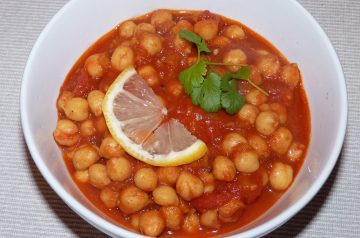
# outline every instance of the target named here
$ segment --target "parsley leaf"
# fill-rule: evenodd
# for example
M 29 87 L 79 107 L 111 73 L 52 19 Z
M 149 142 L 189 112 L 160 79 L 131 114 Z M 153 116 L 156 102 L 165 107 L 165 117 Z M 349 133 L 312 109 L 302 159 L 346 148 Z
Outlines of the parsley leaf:
M 184 29 L 179 32 L 180 37 L 181 37 L 184 39 L 196 44 L 197 47 L 199 52 L 201 53 L 202 52 L 210 53 L 211 51 L 207 46 L 205 40 L 195 33 L 187 30 L 185 30 Z
M 202 84 L 204 80 L 204 76 L 205 76 L 207 71 L 205 62 L 201 60 L 199 62 L 184 70 L 180 72 L 179 79 L 181 83 L 184 87 L 185 92 L 190 96 L 194 87 L 200 87 Z
M 205 110 L 207 112 L 217 112 L 221 107 L 221 87 L 220 89 L 221 83 L 221 77 L 217 74 L 213 72 L 212 72 L 207 75 L 207 76 L 203 83 L 201 90 L 200 100 L 200 104 L 201 108 Z
M 223 92 L 221 96 L 221 105 L 225 110 L 226 112 L 230 114 L 234 114 L 238 112 L 240 108 L 244 105 L 245 101 L 244 97 L 238 93 L 237 88 L 237 81 L 234 79 L 230 79 L 232 78 L 232 74 L 227 72 L 228 73 L 225 73 L 221 80 L 221 88 Z

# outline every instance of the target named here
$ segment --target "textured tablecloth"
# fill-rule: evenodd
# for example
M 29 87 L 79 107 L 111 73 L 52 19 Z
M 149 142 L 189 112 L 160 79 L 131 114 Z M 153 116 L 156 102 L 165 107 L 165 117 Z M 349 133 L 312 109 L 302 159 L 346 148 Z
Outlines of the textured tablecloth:
M 43 28 L 51 18 L 67 1 L 63 0 L 23 0 L 19 1 L 7 0 L 0 0 L 0 237 L 101 237 L 105 236 L 88 224 L 67 207 L 49 186 L 37 169 L 28 151 L 23 137 L 20 120 L 19 101 L 20 89 L 23 71 L 32 46 Z M 327 33 L 335 48 L 340 58 L 346 76 L 349 104 L 349 116 L 346 139 L 340 158 L 334 170 L 324 186 L 316 196 L 301 212 L 280 228 L 268 236 L 271 237 L 360 237 L 360 109 L 359 105 L 360 97 L 360 1 L 356 0 L 337 1 L 331 0 L 301 0 L 300 2 L 317 20 Z

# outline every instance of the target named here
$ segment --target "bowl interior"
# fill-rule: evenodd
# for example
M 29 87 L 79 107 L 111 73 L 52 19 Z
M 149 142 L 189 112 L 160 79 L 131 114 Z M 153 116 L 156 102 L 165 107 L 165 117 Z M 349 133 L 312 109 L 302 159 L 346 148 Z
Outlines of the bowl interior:
M 58 148 L 51 137 L 57 121 L 56 100 L 61 85 L 69 70 L 84 51 L 99 38 L 123 20 L 143 14 L 158 8 L 203 10 L 207 9 L 241 22 L 257 32 L 272 43 L 292 62 L 298 63 L 301 71 L 310 106 L 312 127 L 311 142 L 306 160 L 293 185 L 275 206 L 258 219 L 240 230 L 232 233 L 241 236 L 256 236 L 270 232 L 290 218 L 314 196 L 329 175 L 335 163 L 341 147 L 345 131 L 347 112 L 347 106 L 345 84 L 340 64 L 329 40 L 312 17 L 296 1 L 265 0 L 248 1 L 244 0 L 212 1 L 200 0 L 196 1 L 188 0 L 175 1 L 157 0 L 150 1 L 136 0 L 129 2 L 124 6 L 124 1 L 112 0 L 103 1 L 87 0 L 73 0 L 68 3 L 52 20 L 43 31 L 35 45 L 29 58 L 24 75 L 21 96 L 21 111 L 24 134 L 33 158 L 41 172 L 50 185 L 71 208 L 94 226 L 110 235 L 117 236 L 135 237 L 138 236 L 117 226 L 90 203 L 86 199 L 72 181 L 65 166 Z

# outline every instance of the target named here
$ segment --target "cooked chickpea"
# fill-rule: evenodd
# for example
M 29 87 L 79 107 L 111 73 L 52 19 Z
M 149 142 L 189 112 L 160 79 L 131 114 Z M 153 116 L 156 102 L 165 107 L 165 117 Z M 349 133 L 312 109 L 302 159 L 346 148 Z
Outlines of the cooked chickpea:
M 269 104 L 264 104 L 260 106 L 260 110 L 262 111 L 266 111 L 270 110 L 278 114 L 280 123 L 283 124 L 285 124 L 287 120 L 287 110 L 285 106 L 279 103 L 271 103 Z
M 107 161 L 106 166 L 108 175 L 113 181 L 117 181 L 120 182 L 125 180 L 131 176 L 132 172 L 131 164 L 126 158 L 122 157 L 118 158 L 113 158 Z
M 261 180 L 262 178 L 262 184 L 264 188 L 268 183 L 269 181 L 269 176 L 267 172 L 264 170 L 263 172 L 262 170 L 262 175 Z
M 122 147 L 111 137 L 108 137 L 104 138 L 100 146 L 100 150 L 99 151 L 101 156 L 106 158 L 108 159 L 116 157 L 121 157 L 124 153 L 124 151 Z
M 100 193 L 100 198 L 103 203 L 104 203 L 107 208 L 114 208 L 118 205 L 117 204 L 118 193 L 114 191 L 107 187 L 103 188 Z
M 67 117 L 68 118 L 75 121 L 82 121 L 87 119 L 88 117 L 88 101 L 80 97 L 75 97 L 70 99 L 66 102 L 64 109 L 65 114 Z
M 241 200 L 235 199 L 234 199 L 229 202 L 221 206 L 218 211 L 219 216 L 220 220 L 228 220 L 225 218 L 230 218 L 234 216 L 237 212 L 241 210 L 246 207 L 245 206 L 244 204 Z
M 98 90 L 94 90 L 89 93 L 87 98 L 90 109 L 92 113 L 94 113 L 95 116 L 99 116 L 102 115 L 102 102 L 105 95 L 104 94 L 104 93 Z
M 202 21 L 198 21 L 194 26 L 194 32 L 201 36 L 204 40 L 210 40 L 214 38 L 217 35 L 218 31 L 218 22 L 213 20 L 200 20 Z
M 175 96 L 179 96 L 183 91 L 183 86 L 177 81 L 169 81 L 167 85 L 167 89 L 171 94 Z
M 216 36 L 216 37 L 212 39 L 209 43 L 213 46 L 217 47 L 222 48 L 231 43 L 230 39 L 226 38 L 228 37 L 222 36 Z
M 269 157 L 271 151 L 270 150 L 266 142 L 261 136 L 255 134 L 248 136 L 248 141 L 250 146 L 255 150 L 260 157 L 267 158 Z
M 111 181 L 107 174 L 106 168 L 104 165 L 97 163 L 98 164 L 94 164 L 89 167 L 89 181 L 91 185 L 98 188 L 102 188 L 109 184 L 110 184 Z
M 157 172 L 159 178 L 159 182 L 162 183 L 166 184 L 171 186 L 175 184 L 180 174 L 180 168 L 176 167 L 160 167 Z
M 134 213 L 141 210 L 142 209 L 149 203 L 149 199 L 147 193 L 141 190 L 136 187 L 131 185 L 120 192 L 117 204 L 121 211 L 125 213 L 125 214 L 129 214 Z
M 162 41 L 160 37 L 156 34 L 144 32 L 140 37 L 140 46 L 144 49 L 145 49 L 148 54 L 152 56 L 160 52 L 162 48 Z
M 95 146 L 88 144 L 81 146 L 75 150 L 72 160 L 75 169 L 78 170 L 85 170 L 98 161 L 100 157 L 97 149 Z
M 174 45 L 175 47 L 181 54 L 185 55 L 189 55 L 192 51 L 192 44 L 188 41 L 185 40 L 181 38 L 179 34 L 175 34 L 177 35 L 174 38 Z
M 176 190 L 177 192 L 184 200 L 189 201 L 202 195 L 204 191 L 204 186 L 202 181 L 196 176 L 188 172 L 182 171 L 177 181 L 176 186 Z
M 206 227 L 214 229 L 219 229 L 221 225 L 220 222 L 218 218 L 218 214 L 217 210 L 209 210 L 201 214 L 200 219 L 200 224 Z
M 95 127 L 97 132 L 102 134 L 108 130 L 107 127 L 105 119 L 103 116 L 99 116 L 101 117 L 96 117 L 94 121 L 95 121 Z
M 154 11 L 151 16 L 151 21 L 150 19 L 151 24 L 155 26 L 160 25 L 161 25 L 167 22 L 172 21 L 173 17 L 171 12 L 167 10 L 156 10 L 158 11 Z
M 225 31 L 225 35 L 231 39 L 235 39 L 240 40 L 245 38 L 245 33 L 243 29 L 240 26 L 236 25 L 231 25 L 227 27 Z
M 289 165 L 284 164 L 280 162 L 276 162 L 273 166 L 269 176 L 270 183 L 272 187 L 276 190 L 284 190 L 289 187 L 293 179 L 293 170 L 291 166 Z
M 258 69 L 257 67 L 253 66 L 249 66 L 250 70 L 250 80 L 254 83 L 258 85 L 261 85 L 263 83 L 263 79 L 261 73 Z
M 152 191 L 157 187 L 158 181 L 158 177 L 155 171 L 151 168 L 141 168 L 135 173 L 134 178 L 135 185 L 139 188 L 145 191 Z
M 297 64 L 293 63 L 291 64 L 289 64 L 282 67 L 280 74 L 280 80 L 292 88 L 296 87 L 299 84 L 300 80 L 300 72 L 298 68 Z
M 166 225 L 167 228 L 174 231 L 176 230 L 180 230 L 183 223 L 184 218 L 183 213 L 179 207 L 173 206 L 169 206 L 171 207 L 162 207 L 160 210 L 164 216 Z
M 254 172 L 259 169 L 260 165 L 258 155 L 255 151 L 246 151 L 242 152 L 236 152 L 233 159 L 237 170 L 241 172 L 247 173 L 251 173 Z
M 297 142 L 292 142 L 288 150 L 287 157 L 291 162 L 294 162 L 299 160 L 302 156 L 304 152 L 305 147 L 304 145 Z
M 72 92 L 68 91 L 63 91 L 59 98 L 58 99 L 58 104 L 57 102 L 58 108 L 60 111 L 64 111 L 66 102 L 70 99 L 74 97 L 74 94 Z
M 176 206 L 179 204 L 179 200 L 175 190 L 171 187 L 166 185 L 160 185 L 152 192 L 153 198 L 155 203 L 162 206 Z
M 279 124 L 279 118 L 277 114 L 271 111 L 264 111 L 266 112 L 261 112 L 256 119 L 256 121 L 255 123 L 257 131 L 264 135 L 269 135 L 274 132 L 277 128 Z
M 75 171 L 75 176 L 76 180 L 82 183 L 84 183 L 88 182 L 89 178 L 89 175 L 88 170 L 77 170 L 79 171 Z
M 152 25 L 148 23 L 140 23 L 140 25 L 139 23 L 135 29 L 135 35 L 136 37 L 140 34 L 144 32 L 153 33 L 157 32 L 156 31 L 155 27 Z
M 135 28 L 136 28 L 136 24 L 132 21 L 124 21 L 119 27 L 119 35 L 123 38 L 127 39 L 131 38 L 134 34 Z
M 230 155 L 235 147 L 240 144 L 243 143 L 247 143 L 247 141 L 244 137 L 237 133 L 230 133 L 226 135 L 222 143 L 222 148 L 224 152 L 228 155 Z
M 176 34 L 180 32 L 179 31 L 186 29 L 186 30 L 193 31 L 193 26 L 189 21 L 185 20 L 181 20 L 172 28 L 172 32 Z
M 204 193 L 209 193 L 214 191 L 215 189 L 215 176 L 211 173 L 207 172 L 203 172 L 200 175 L 200 179 L 203 181 L 204 185 Z
M 275 55 L 269 53 L 262 56 L 261 57 L 257 64 L 257 66 L 261 73 L 266 77 L 271 77 L 278 73 L 280 69 L 280 63 L 278 59 Z
M 183 229 L 185 231 L 191 233 L 198 231 L 200 227 L 200 222 L 199 217 L 195 210 L 191 210 L 186 216 L 184 220 Z
M 160 83 L 160 79 L 155 69 L 150 65 L 145 65 L 138 69 L 138 73 L 148 84 L 151 87 L 158 85 Z
M 239 65 L 248 63 L 247 62 L 247 57 L 245 53 L 240 49 L 231 49 L 233 50 L 229 50 L 225 55 L 223 59 L 223 62 L 227 64 L 237 64 Z M 233 72 L 235 72 L 242 66 L 231 65 L 233 66 L 227 66 L 228 69 Z
M 101 78 L 103 76 L 107 69 L 110 65 L 110 60 L 108 54 L 104 53 L 97 53 L 99 54 L 94 54 L 88 57 L 86 61 L 85 62 L 84 67 L 87 71 L 90 76 L 95 79 L 97 78 Z
M 137 230 L 139 229 L 140 215 L 136 213 L 137 214 L 132 214 L 130 218 L 130 222 L 131 226 Z
M 213 164 L 213 168 L 212 173 L 214 174 L 215 178 L 222 181 L 226 181 L 228 182 L 232 181 L 235 177 L 236 173 L 236 169 L 234 164 L 231 160 L 224 156 L 217 156 L 214 160 Z
M 89 119 L 90 120 L 83 121 L 80 126 L 80 132 L 81 136 L 87 137 L 88 136 L 94 135 L 96 131 L 96 130 L 95 126 L 94 121 L 93 121 Z
M 135 56 L 133 50 L 128 46 L 118 46 L 113 53 L 111 57 L 111 63 L 112 67 L 120 71 L 121 71 L 127 67 L 133 65 L 135 60 Z
M 267 101 L 267 97 L 258 90 L 254 88 L 255 89 L 249 90 L 251 91 L 247 93 L 245 97 L 246 101 L 247 102 L 253 105 L 258 106 L 266 102 Z
M 54 138 L 58 144 L 65 146 L 72 146 L 76 144 L 78 142 L 79 138 L 79 132 L 78 128 L 76 124 L 69 120 L 60 120 L 57 122 L 57 126 L 53 134 Z
M 285 154 L 288 150 L 292 142 L 293 138 L 293 136 L 291 132 L 285 127 L 279 127 L 270 137 L 269 143 L 272 150 L 279 154 Z
M 163 231 L 165 228 L 165 221 L 162 214 L 158 211 L 156 210 L 153 210 L 145 212 L 144 213 L 140 215 L 139 226 L 140 231 L 144 234 L 148 236 L 155 237 L 159 236 Z
M 259 109 L 255 106 L 251 104 L 245 104 L 240 110 L 237 114 L 238 118 L 242 121 L 244 121 L 248 123 L 249 125 L 253 125 L 255 122 L 257 116 L 259 112 Z

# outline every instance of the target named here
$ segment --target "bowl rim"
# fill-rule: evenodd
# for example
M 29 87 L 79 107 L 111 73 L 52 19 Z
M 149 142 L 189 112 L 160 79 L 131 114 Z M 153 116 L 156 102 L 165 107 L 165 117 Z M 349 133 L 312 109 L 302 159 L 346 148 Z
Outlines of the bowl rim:
M 27 87 L 31 72 L 31 66 L 37 52 L 53 24 L 59 20 L 62 16 L 76 1 L 72 0 L 67 3 L 54 15 L 41 32 L 32 49 L 27 61 L 22 80 L 20 98 L 21 123 L 25 140 L 30 152 L 32 158 L 42 175 L 50 186 L 65 203 L 77 214 L 93 226 L 105 233 L 111 235 L 130 237 L 145 237 L 113 224 L 91 211 L 70 195 L 55 178 L 54 176 L 42 161 L 40 154 L 31 135 L 28 117 L 26 110 L 26 100 L 28 97 Z M 348 102 L 345 77 L 338 57 L 335 50 L 326 34 L 319 24 L 314 18 L 300 3 L 295 0 L 291 0 L 290 3 L 294 4 L 297 9 L 299 9 L 304 17 L 308 19 L 318 32 L 331 55 L 332 59 L 336 66 L 337 77 L 339 81 L 339 91 L 341 100 L 340 105 L 341 109 L 340 120 L 337 137 L 330 157 L 324 168 L 315 181 L 302 197 L 287 209 L 272 219 L 258 226 L 237 234 L 231 235 L 231 237 L 255 237 L 267 234 L 274 230 L 286 222 L 307 205 L 312 198 L 316 195 L 330 175 L 339 157 L 343 144 L 345 138 L 348 114 Z

